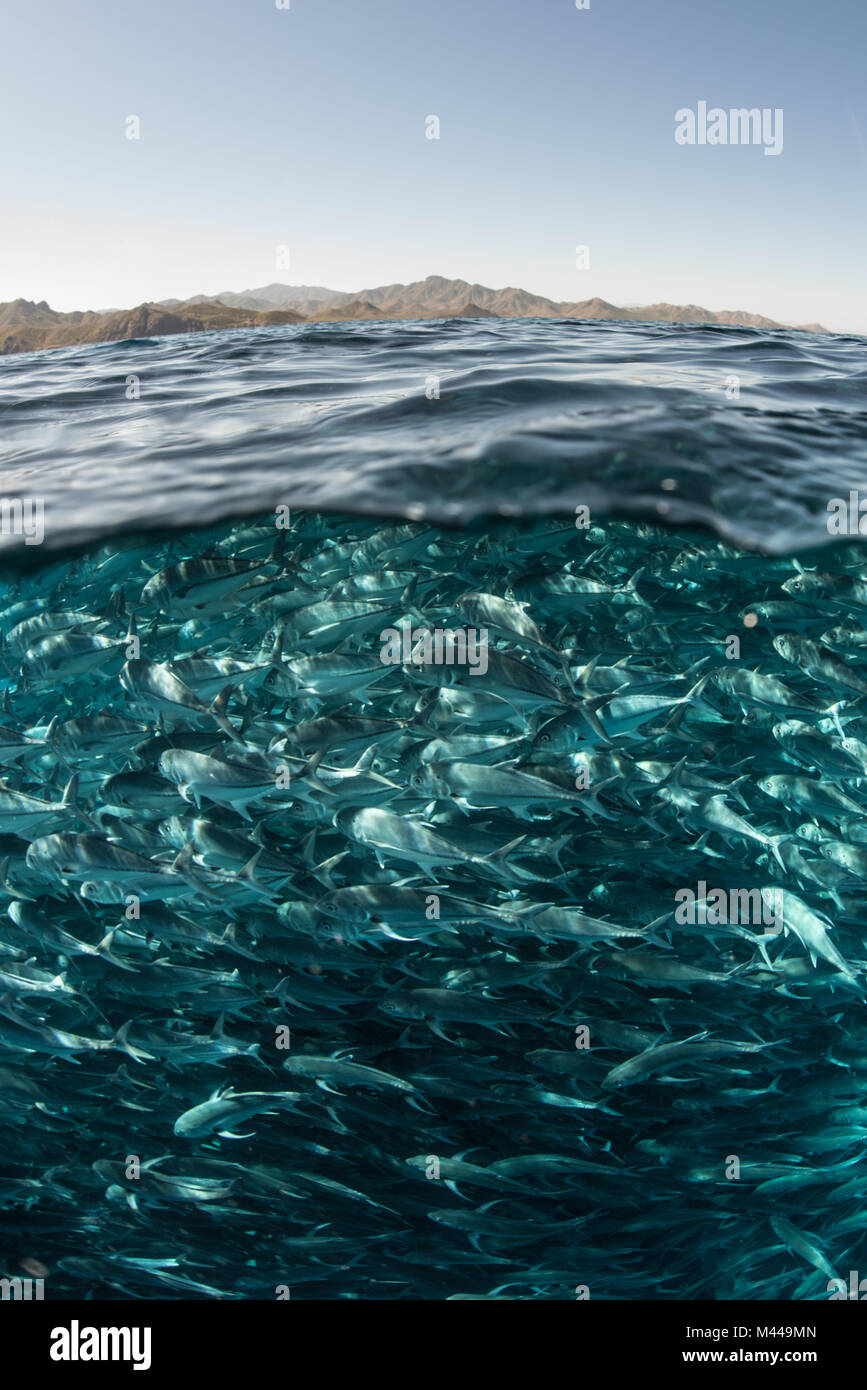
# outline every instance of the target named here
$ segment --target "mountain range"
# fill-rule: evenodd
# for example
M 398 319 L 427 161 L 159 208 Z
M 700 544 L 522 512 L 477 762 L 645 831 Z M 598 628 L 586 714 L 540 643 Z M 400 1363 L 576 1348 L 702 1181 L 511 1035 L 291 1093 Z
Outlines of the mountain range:
M 517 288 L 494 289 L 460 280 L 434 276 L 409 284 L 394 284 L 348 293 L 315 286 L 293 286 L 276 283 L 245 291 L 144 303 L 130 310 L 56 312 L 46 303 L 20 299 L 0 304 L 0 355 L 92 342 L 111 341 L 238 327 L 320 321 L 331 322 L 358 320 L 468 318 L 555 318 L 734 325 L 761 328 L 787 327 L 769 318 L 739 310 L 712 311 L 697 305 L 657 303 L 642 307 L 621 307 L 598 298 L 574 302 L 557 302 Z M 798 325 L 803 331 L 828 332 L 820 324 Z

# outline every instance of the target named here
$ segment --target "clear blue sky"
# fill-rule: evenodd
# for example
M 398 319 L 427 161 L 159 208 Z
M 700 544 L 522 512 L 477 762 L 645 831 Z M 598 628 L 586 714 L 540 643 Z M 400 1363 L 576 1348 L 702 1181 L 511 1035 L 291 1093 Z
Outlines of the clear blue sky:
M 559 299 L 602 297 L 625 305 L 663 300 L 762 312 L 787 322 L 820 321 L 835 329 L 867 332 L 867 81 L 867 0 L 593 0 L 584 12 L 571 0 L 292 0 L 289 11 L 262 0 L 4 0 L 0 16 L 3 212 L 0 222 L 0 298 L 47 299 L 55 308 L 103 308 L 284 281 L 350 290 L 436 274 L 529 289 Z M 767 158 L 760 147 L 678 146 L 673 113 L 702 100 L 713 106 L 784 109 L 784 152 Z M 440 141 L 425 139 L 425 118 L 435 113 L 441 121 Z M 124 138 L 129 114 L 141 118 L 141 140 Z M 575 245 L 590 246 L 590 269 L 575 267 Z M 290 246 L 290 270 L 275 266 L 276 246 Z

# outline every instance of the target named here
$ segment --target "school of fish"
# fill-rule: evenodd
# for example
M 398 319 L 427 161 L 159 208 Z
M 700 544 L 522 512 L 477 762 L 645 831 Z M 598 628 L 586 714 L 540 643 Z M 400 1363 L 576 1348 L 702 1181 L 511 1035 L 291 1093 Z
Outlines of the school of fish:
M 47 1297 L 225 1298 L 814 1299 L 866 1262 L 867 823 L 867 565 L 858 546 L 772 559 L 643 522 L 552 520 L 447 528 L 282 510 L 194 533 L 144 536 L 7 575 L 2 590 L 0 754 L 0 1273 L 45 1272 Z M 709 891 L 776 908 L 773 921 L 706 910 Z M 485 655 L 474 667 L 456 634 L 474 634 Z M 682 889 L 697 895 L 695 922 L 677 913 Z M 436 661 L 424 633 L 446 633 Z M 407 637 L 388 661 L 385 633 Z

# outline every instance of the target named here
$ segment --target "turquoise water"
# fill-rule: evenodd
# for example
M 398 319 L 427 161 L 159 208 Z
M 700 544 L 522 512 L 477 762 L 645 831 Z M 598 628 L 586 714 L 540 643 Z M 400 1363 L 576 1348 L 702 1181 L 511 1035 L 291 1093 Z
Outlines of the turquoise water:
M 4 1148 L 0 1177 L 5 1273 L 44 1266 L 47 1297 L 377 1298 L 828 1298 L 830 1280 L 864 1264 L 863 1086 L 867 591 L 860 543 L 829 545 L 824 501 L 858 483 L 856 341 L 720 330 L 520 325 L 459 324 L 266 331 L 44 354 L 4 364 L 18 464 L 46 495 L 46 545 L 10 549 L 2 616 L 0 1031 Z M 406 396 L 408 375 L 433 355 L 467 376 L 445 422 L 418 419 L 446 402 Z M 141 377 L 137 456 L 112 393 L 131 359 L 176 373 Z M 761 406 L 718 396 L 720 355 L 755 376 Z M 716 532 L 764 546 L 765 555 L 681 523 L 711 511 Z M 291 422 L 291 390 L 324 403 L 316 420 Z M 706 360 L 703 385 L 677 374 Z M 270 449 L 266 410 L 284 439 Z M 462 527 L 441 524 L 457 500 Z

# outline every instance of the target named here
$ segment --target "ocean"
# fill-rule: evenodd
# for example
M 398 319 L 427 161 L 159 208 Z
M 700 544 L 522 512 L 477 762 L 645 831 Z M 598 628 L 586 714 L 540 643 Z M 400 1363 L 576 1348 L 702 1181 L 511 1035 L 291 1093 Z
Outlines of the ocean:
M 3 359 L 0 783 L 0 1274 L 44 1276 L 46 1298 L 409 1299 L 828 1299 L 867 1265 L 864 1225 L 867 705 L 867 573 L 857 488 L 867 497 L 867 374 L 863 338 L 717 326 L 459 320 L 302 325 L 70 348 Z M 41 534 L 12 534 L 38 498 Z

